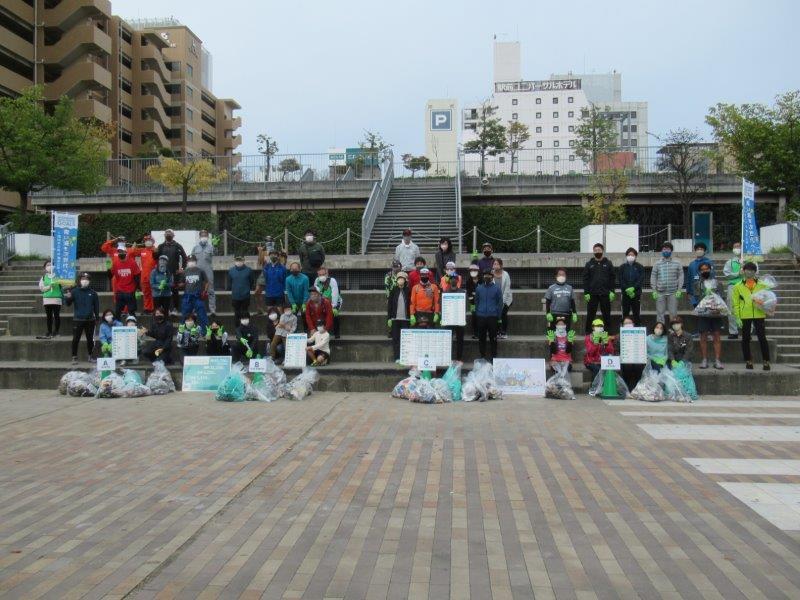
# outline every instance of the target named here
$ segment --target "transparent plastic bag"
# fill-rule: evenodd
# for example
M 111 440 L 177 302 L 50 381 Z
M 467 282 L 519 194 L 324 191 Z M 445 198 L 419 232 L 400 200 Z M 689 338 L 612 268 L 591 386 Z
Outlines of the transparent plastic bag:
M 452 392 L 447 382 L 441 378 L 435 378 L 430 381 L 430 384 L 434 391 L 434 403 L 440 404 L 441 403 L 448 403 L 453 401 L 453 397 Z
M 595 377 L 587 393 L 591 396 L 598 396 L 602 398 L 618 398 L 623 399 L 629 396 L 630 393 L 627 386 L 619 373 L 615 371 L 610 371 L 615 375 L 615 380 L 609 395 L 604 393 L 604 375 L 606 371 L 601 370 Z
M 694 379 L 692 373 L 692 367 L 691 363 L 686 362 L 682 362 L 671 369 L 678 383 L 680 388 L 690 399 L 690 401 L 694 401 L 698 399 L 698 395 Z M 675 400 L 678 401 L 686 401 L 684 400 Z
M 754 304 L 756 306 L 763 311 L 769 316 L 774 316 L 778 303 L 778 296 L 771 290 L 760 290 L 754 293 L 753 293 L 751 297 Z
M 664 400 L 675 402 L 691 403 L 692 399 L 683 389 L 680 383 L 677 379 L 673 371 L 664 367 L 658 375 L 658 381 L 663 391 Z
M 636 400 L 650 402 L 659 402 L 666 399 L 665 393 L 660 382 L 659 373 L 653 369 L 648 365 L 645 369 L 638 383 L 630 393 L 630 397 Z
M 289 383 L 285 385 L 284 391 L 284 395 L 291 400 L 300 401 L 313 392 L 313 386 L 319 381 L 319 374 L 316 369 L 308 367 L 304 367 L 301 374 L 292 379 Z
M 765 275 L 761 277 L 758 280 L 772 290 L 778 287 L 778 283 L 776 278 L 772 275 Z
M 163 395 L 175 392 L 176 387 L 170 374 L 163 361 L 157 361 L 153 363 L 153 371 L 148 377 L 145 384 L 153 395 Z
M 557 361 L 552 364 L 554 371 L 554 375 L 547 379 L 545 387 L 545 398 L 561 399 L 574 400 L 575 396 L 574 391 L 571 385 L 568 362 L 559 362 Z
M 458 363 L 453 363 L 444 374 L 442 378 L 448 385 L 450 389 L 453 401 L 460 401 L 462 398 L 461 365 Z
M 287 378 L 285 373 L 281 368 L 276 365 L 270 357 L 265 358 L 266 370 L 264 374 L 267 379 L 271 380 L 275 387 L 279 389 L 286 384 Z
M 474 360 L 473 369 L 466 377 L 462 389 L 462 399 L 465 401 L 484 401 L 492 399 L 502 399 L 502 392 L 497 385 L 494 377 L 492 364 L 482 359 Z
M 247 382 L 241 362 L 233 365 L 229 374 L 219 385 L 216 391 L 216 400 L 220 401 L 235 402 L 241 402 L 245 400 Z
M 393 397 L 404 399 L 411 402 L 428 403 L 433 403 L 435 400 L 435 391 L 430 381 L 426 380 L 420 378 L 420 372 L 415 368 L 409 371 L 409 376 L 396 384 L 392 392 Z
M 94 396 L 97 392 L 97 386 L 94 380 L 93 373 L 88 373 L 80 371 L 68 371 L 61 379 L 59 383 L 59 392 L 63 395 L 69 395 L 75 397 L 89 397 Z
M 277 399 L 278 395 L 278 389 L 271 379 L 260 373 L 254 373 L 251 381 L 247 383 L 245 397 L 245 401 L 254 401 L 271 402 Z
M 125 381 L 122 376 L 115 372 L 113 372 L 100 381 L 96 394 L 96 398 L 119 398 L 124 396 L 126 387 Z
M 720 295 L 715 292 L 703 297 L 694 309 L 694 314 L 698 316 L 707 317 L 718 317 L 727 316 L 729 313 L 726 302 L 724 300 Z
M 58 390 L 61 395 L 68 395 L 68 389 L 71 383 L 76 380 L 80 380 L 85 377 L 86 373 L 79 371 L 69 371 L 63 375 L 59 381 Z
M 125 369 L 122 373 L 122 377 L 126 384 L 131 386 L 136 385 L 142 385 L 143 383 L 141 375 L 137 371 L 130 369 Z

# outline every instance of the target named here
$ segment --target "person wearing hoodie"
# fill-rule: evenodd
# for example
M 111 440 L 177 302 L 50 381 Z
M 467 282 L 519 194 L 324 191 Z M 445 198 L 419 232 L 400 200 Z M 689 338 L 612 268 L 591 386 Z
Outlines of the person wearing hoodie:
M 587 303 L 587 313 L 585 329 L 586 334 L 591 333 L 593 320 L 594 322 L 599 306 L 602 316 L 602 320 L 610 326 L 611 314 L 611 303 L 616 297 L 614 292 L 615 286 L 615 271 L 612 263 L 604 254 L 604 245 L 598 242 L 593 247 L 593 253 L 594 257 L 585 264 L 583 272 L 583 280 L 584 298 Z
M 172 364 L 172 348 L 175 331 L 173 325 L 167 318 L 167 314 L 161 307 L 157 307 L 154 312 L 153 321 L 150 326 L 145 332 L 145 335 L 153 340 L 149 344 L 143 355 L 152 362 L 163 361 L 165 365 Z
M 313 367 L 323 366 L 329 363 L 331 354 L 330 341 L 330 335 L 328 332 L 323 319 L 318 319 L 307 340 L 307 355 Z
M 410 311 L 410 289 L 408 285 L 408 275 L 403 271 L 397 273 L 396 284 L 389 295 L 387 309 L 387 325 L 391 334 L 393 351 L 395 362 L 399 363 L 400 355 L 401 330 L 409 327 Z
M 297 316 L 298 322 L 298 327 L 302 327 L 306 306 L 308 300 L 310 283 L 308 278 L 305 274 L 301 273 L 301 265 L 297 262 L 292 262 L 290 266 L 290 271 L 285 281 L 285 292 L 288 304 L 290 305 L 293 313 Z
M 766 336 L 765 325 L 766 313 L 753 300 L 752 295 L 759 291 L 769 289 L 765 284 L 758 280 L 756 263 L 748 262 L 742 267 L 742 281 L 734 286 L 733 295 L 733 305 L 738 327 L 742 334 L 742 350 L 747 369 L 753 369 L 753 363 L 750 345 L 752 329 L 755 329 L 759 344 L 762 358 L 764 371 L 770 371 L 770 362 L 769 347 Z
M 651 273 L 650 286 L 653 290 L 652 295 L 656 303 L 657 322 L 668 323 L 670 319 L 677 316 L 677 302 L 683 294 L 684 278 L 683 268 L 678 261 L 671 258 L 674 248 L 671 242 L 662 243 L 662 257 L 653 266 Z
M 178 326 L 177 341 L 177 347 L 181 349 L 184 356 L 195 356 L 198 354 L 201 340 L 204 336 L 197 325 L 197 321 L 194 314 L 188 314 L 184 322 Z
M 440 284 L 440 289 L 442 293 L 454 293 L 467 294 L 463 285 L 461 276 L 457 274 L 455 261 L 448 261 L 445 266 L 445 274 L 441 277 Z M 452 354 L 457 361 L 463 361 L 464 331 L 466 326 L 456 325 L 450 325 L 446 327 L 454 333 L 454 350 Z
M 118 260 L 112 264 L 112 276 L 114 280 L 116 292 L 115 311 L 116 316 L 120 320 L 123 311 L 135 316 L 137 308 L 137 298 L 141 297 L 141 270 L 133 257 L 128 254 L 127 249 L 120 249 L 117 253 Z
M 249 313 L 244 313 L 241 318 L 235 333 L 235 339 L 230 344 L 232 358 L 233 362 L 241 362 L 245 359 L 249 360 L 259 354 L 259 333 L 257 328 L 251 324 Z
M 659 321 L 655 325 L 653 329 L 653 333 L 647 336 L 646 346 L 647 350 L 647 358 L 652 369 L 658 372 L 667 365 L 668 353 L 667 345 L 668 339 L 665 334 L 666 328 L 664 323 Z
M 588 370 L 592 373 L 592 377 L 595 378 L 601 369 L 601 357 L 604 355 L 613 355 L 615 351 L 613 339 L 605 329 L 604 323 L 602 319 L 596 318 L 591 323 L 592 331 L 586 334 L 585 339 L 585 347 L 584 364 Z
M 150 285 L 153 298 L 154 307 L 162 307 L 164 314 L 169 314 L 174 284 L 174 278 L 168 268 L 169 258 L 165 255 L 159 257 L 157 267 L 150 272 Z
M 503 296 L 500 287 L 496 282 L 492 270 L 488 269 L 482 272 L 482 284 L 477 287 L 475 293 L 475 318 L 477 322 L 477 328 L 479 339 L 479 350 L 481 358 L 490 362 L 497 356 L 497 334 L 503 310 Z M 489 341 L 489 348 L 487 353 L 487 336 Z
M 407 228 L 403 230 L 401 243 L 395 247 L 394 260 L 400 262 L 402 270 L 408 272 L 414 269 L 415 259 L 420 256 L 420 249 L 412 240 L 412 230 Z
M 465 286 L 467 297 L 467 309 L 471 316 L 472 326 L 472 339 L 478 340 L 477 327 L 475 315 L 475 293 L 477 288 L 481 283 L 480 270 L 478 264 L 474 262 L 469 267 L 468 271 L 469 275 L 466 279 Z
M 101 353 L 103 357 L 111 357 L 112 353 L 113 327 L 122 327 L 122 323 L 116 319 L 112 310 L 108 309 L 103 314 L 103 318 L 100 324 L 99 333 L 99 342 L 101 345 Z
M 433 328 L 439 323 L 441 311 L 440 298 L 440 291 L 437 285 L 431 281 L 429 268 L 425 267 L 420 270 L 420 283 L 412 287 L 410 303 L 410 323 L 412 327 L 429 328 Z
M 167 269 L 172 276 L 174 284 L 172 290 L 173 314 L 177 315 L 181 307 L 181 301 L 177 284 L 182 274 L 187 262 L 187 256 L 185 251 L 181 244 L 174 240 L 175 235 L 173 229 L 167 229 L 164 233 L 165 241 L 157 247 L 156 253 L 159 257 L 166 256 L 168 261 Z
M 310 282 L 314 281 L 318 269 L 323 265 L 326 258 L 324 248 L 316 239 L 315 231 L 307 229 L 304 235 L 304 239 L 298 250 L 302 273 L 305 274 Z
M 693 349 L 693 340 L 691 335 L 683 330 L 683 319 L 679 316 L 675 316 L 670 325 L 671 331 L 668 336 L 667 345 L 667 351 L 669 362 L 671 368 L 691 360 Z
M 394 288 L 396 284 L 396 280 L 398 273 L 402 270 L 402 266 L 399 260 L 393 259 L 391 269 L 386 274 L 384 278 L 384 289 L 387 300 L 389 297 L 391 292 Z
M 409 286 L 413 289 L 416 285 L 420 283 L 420 272 L 423 268 L 427 268 L 426 258 L 419 256 L 414 260 L 414 269 L 409 272 Z
M 687 271 L 687 275 L 685 283 L 685 290 L 694 309 L 702 298 L 702 293 L 699 297 L 695 295 L 696 288 L 695 284 L 700 281 L 700 268 L 703 264 L 708 266 L 713 276 L 714 266 L 712 261 L 706 256 L 707 250 L 706 243 L 699 242 L 694 245 L 694 249 L 696 257 L 688 266 Z
M 73 365 L 78 363 L 78 347 L 81 337 L 85 336 L 87 347 L 87 359 L 91 360 L 94 350 L 94 334 L 95 324 L 100 320 L 99 298 L 95 290 L 90 287 L 90 276 L 87 271 L 80 274 L 80 287 L 66 289 L 64 293 L 67 306 L 74 305 L 73 314 L 73 332 L 71 348 Z
M 283 305 L 286 285 L 286 281 L 289 271 L 284 264 L 280 263 L 278 251 L 273 248 L 269 253 L 269 259 L 264 265 L 262 270 L 264 282 L 264 298 L 266 307 Z
M 60 315 L 63 294 L 61 282 L 54 274 L 52 261 L 49 260 L 44 263 L 44 273 L 38 282 L 39 289 L 42 294 L 42 302 L 46 315 L 47 333 L 36 338 L 38 339 L 50 339 L 58 336 L 61 322 Z
M 215 252 L 215 244 L 210 238 L 208 230 L 204 229 L 199 232 L 199 240 L 193 249 L 191 254 L 195 259 L 197 263 L 197 267 L 204 273 L 207 281 L 206 292 L 208 303 L 209 313 L 213 318 L 216 314 L 216 299 L 213 266 L 213 259 Z
M 327 268 L 323 266 L 318 269 L 316 278 L 313 287 L 317 289 L 323 297 L 329 301 L 332 307 L 333 321 L 333 328 L 332 330 L 334 339 L 340 339 L 340 313 L 342 308 L 343 302 L 339 289 L 338 283 L 336 279 L 329 275 Z
M 578 318 L 574 296 L 574 291 L 571 285 L 567 284 L 567 272 L 565 268 L 558 268 L 556 272 L 556 282 L 550 285 L 544 294 L 546 318 L 549 330 L 553 330 L 560 317 L 575 324 Z
M 325 324 L 326 331 L 333 326 L 333 308 L 330 301 L 324 297 L 317 288 L 312 287 L 309 291 L 309 298 L 306 306 L 305 315 L 306 331 L 311 334 L 315 329 L 317 321 L 322 320 Z
M 622 314 L 623 319 L 628 316 L 632 316 L 635 326 L 640 326 L 641 321 L 640 317 L 641 311 L 641 298 L 645 277 L 645 271 L 643 265 L 637 262 L 638 253 L 635 248 L 631 247 L 626 250 L 626 262 L 619 266 L 617 277 L 621 296 Z
M 236 324 L 245 312 L 249 313 L 251 294 L 251 290 L 254 282 L 255 274 L 253 270 L 245 264 L 243 256 L 239 255 L 234 257 L 234 263 L 228 272 L 228 281 L 231 292 L 231 300 Z
M 448 262 L 455 262 L 456 256 L 452 246 L 452 243 L 449 237 L 442 237 L 439 241 L 439 246 L 435 255 L 435 280 L 439 282 L 446 273 L 446 266 Z

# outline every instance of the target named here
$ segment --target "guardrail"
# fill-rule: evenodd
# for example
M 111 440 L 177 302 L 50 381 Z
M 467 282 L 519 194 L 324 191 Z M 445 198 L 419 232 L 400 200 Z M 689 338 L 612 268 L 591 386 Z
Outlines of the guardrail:
M 788 229 L 788 244 L 793 254 L 796 258 L 800 258 L 800 212 L 792 209 L 791 212 L 795 216 L 795 221 L 788 221 L 789 228 Z
M 366 255 L 369 239 L 377 217 L 383 212 L 389 192 L 392 186 L 394 174 L 393 161 L 393 155 L 390 153 L 381 167 L 383 173 L 380 181 L 375 183 L 369 198 L 362 217 L 361 244 L 361 253 Z
M 16 255 L 15 248 L 15 233 L 10 229 L 10 225 L 6 224 L 0 226 L 0 265 L 5 265 Z
M 454 179 L 457 222 L 458 240 L 458 253 L 464 252 L 463 251 L 462 211 L 461 188 L 461 157 L 458 153 L 457 162 L 457 170 Z

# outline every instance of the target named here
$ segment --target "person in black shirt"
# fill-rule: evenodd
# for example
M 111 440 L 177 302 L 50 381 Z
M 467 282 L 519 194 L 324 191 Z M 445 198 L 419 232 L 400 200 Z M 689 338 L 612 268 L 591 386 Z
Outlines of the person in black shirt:
M 153 322 L 144 334 L 154 340 L 149 344 L 143 355 L 153 362 L 161 360 L 167 365 L 172 364 L 172 346 L 174 334 L 174 328 L 172 324 L 166 317 L 164 310 L 160 307 L 155 310 Z
M 583 271 L 583 278 L 584 298 L 587 303 L 587 313 L 585 333 L 590 334 L 592 329 L 591 324 L 595 319 L 598 307 L 601 311 L 604 324 L 610 324 L 611 316 L 611 303 L 616 297 L 614 292 L 615 286 L 615 273 L 613 265 L 609 259 L 604 256 L 604 245 L 597 242 L 593 247 L 594 258 L 590 259 L 586 264 Z
M 78 364 L 77 353 L 80 338 L 85 335 L 87 347 L 87 361 L 92 359 L 94 348 L 94 330 L 96 324 L 100 319 L 98 294 L 90 287 L 90 277 L 88 271 L 80 274 L 80 287 L 65 290 L 64 294 L 67 306 L 74 304 L 73 320 L 72 355 L 72 364 Z

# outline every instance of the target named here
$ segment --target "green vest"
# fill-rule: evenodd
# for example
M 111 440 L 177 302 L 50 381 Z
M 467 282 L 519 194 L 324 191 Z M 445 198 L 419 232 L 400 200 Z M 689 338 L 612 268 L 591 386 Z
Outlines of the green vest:
M 49 275 L 45 274 L 43 278 L 44 287 L 51 286 L 51 289 L 42 293 L 43 298 L 62 298 L 62 289 L 58 279 Z

